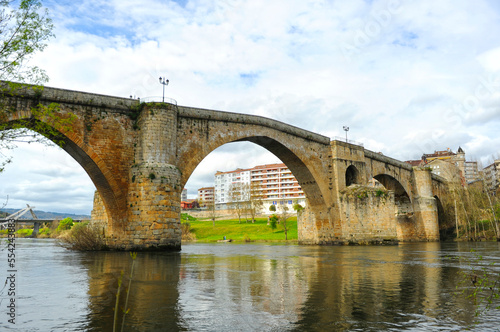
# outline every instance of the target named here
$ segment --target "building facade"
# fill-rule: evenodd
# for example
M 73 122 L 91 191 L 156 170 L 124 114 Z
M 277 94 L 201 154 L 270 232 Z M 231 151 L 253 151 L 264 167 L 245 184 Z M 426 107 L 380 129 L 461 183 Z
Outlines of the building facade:
M 248 200 L 250 181 L 250 169 L 235 169 L 237 170 L 225 172 L 216 171 L 214 185 L 214 199 L 217 209 L 227 209 L 229 204 L 234 201 L 244 201 Z
M 500 181 L 500 160 L 495 160 L 493 163 L 487 166 L 483 169 L 485 181 L 485 185 L 487 190 L 492 193 L 496 193 L 499 187 Z
M 479 169 L 477 161 L 466 161 L 465 152 L 460 146 L 455 154 L 450 148 L 442 151 L 435 151 L 431 154 L 423 154 L 420 163 L 417 161 L 406 161 L 414 166 L 428 166 L 432 168 L 432 172 L 436 174 L 444 177 L 450 180 L 450 177 L 459 176 L 461 184 L 464 186 L 470 183 L 472 183 L 480 179 Z M 459 171 L 457 172 L 446 165 L 436 163 L 437 160 L 445 162 L 454 167 Z M 442 168 L 446 168 L 445 172 Z
M 479 166 L 477 161 L 465 161 L 465 175 L 464 173 L 466 184 L 471 184 L 481 179 L 481 175 L 479 171 Z
M 291 205 L 298 203 L 305 207 L 305 195 L 293 174 L 283 163 L 278 164 L 259 165 L 249 169 L 239 169 L 227 172 L 217 172 L 215 175 L 215 204 L 218 209 L 225 209 L 230 208 L 231 203 L 237 201 L 248 201 L 251 197 L 262 202 L 262 212 L 269 212 L 270 205 L 275 205 L 278 212 L 281 205 L 285 204 L 289 206 L 292 212 Z
M 205 207 L 209 205 L 214 204 L 214 187 L 206 187 L 198 189 L 198 203 L 200 207 Z

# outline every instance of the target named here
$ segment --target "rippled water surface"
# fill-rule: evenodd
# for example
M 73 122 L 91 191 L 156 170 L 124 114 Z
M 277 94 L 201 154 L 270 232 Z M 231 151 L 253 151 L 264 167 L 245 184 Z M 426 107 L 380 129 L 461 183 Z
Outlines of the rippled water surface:
M 138 253 L 131 279 L 132 259 L 128 253 L 109 252 L 93 253 L 78 253 L 59 248 L 52 240 L 16 239 L 16 297 L 8 296 L 9 284 L 1 290 L 0 330 L 39 331 L 112 331 L 114 322 L 121 327 L 129 281 L 130 287 L 124 331 L 421 331 L 460 331 L 467 329 L 478 331 L 500 331 L 500 310 L 491 310 L 475 319 L 475 306 L 463 295 L 457 293 L 456 287 L 462 279 L 460 271 L 468 271 L 474 258 L 481 254 L 485 268 L 499 275 L 500 245 L 496 243 L 425 243 L 383 247 L 369 246 L 330 247 L 258 244 L 185 244 L 179 253 Z M 8 276 L 7 249 L 3 244 L 0 256 L 0 276 L 3 281 Z M 8 305 L 13 297 L 16 305 L 15 325 L 8 322 Z M 118 318 L 113 318 L 119 279 L 122 280 Z

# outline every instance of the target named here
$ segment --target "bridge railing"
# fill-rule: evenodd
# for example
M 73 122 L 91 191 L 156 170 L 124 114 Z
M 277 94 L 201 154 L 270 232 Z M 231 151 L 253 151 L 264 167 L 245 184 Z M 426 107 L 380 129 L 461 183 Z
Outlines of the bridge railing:
M 343 142 L 346 142 L 350 144 L 357 145 L 363 147 L 364 147 L 364 145 L 363 143 L 352 140 L 347 139 L 342 137 L 336 136 L 331 139 L 333 140 L 339 141 Z
M 177 105 L 177 101 L 174 99 L 166 97 L 158 96 L 154 96 L 150 97 L 140 98 L 140 102 L 142 103 L 157 102 L 161 102 Z

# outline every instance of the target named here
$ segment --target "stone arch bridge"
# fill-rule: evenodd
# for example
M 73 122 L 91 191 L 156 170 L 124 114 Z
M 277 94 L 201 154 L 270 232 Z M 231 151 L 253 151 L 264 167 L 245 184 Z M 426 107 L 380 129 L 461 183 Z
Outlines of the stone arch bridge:
M 7 112 L 9 121 L 13 123 L 25 118 L 33 118 L 32 109 L 38 105 L 59 104 L 57 113 L 62 119 L 76 114 L 69 131 L 61 132 L 62 148 L 82 166 L 97 188 L 91 222 L 101 226 L 109 248 L 130 250 L 179 249 L 181 244 L 180 215 L 180 198 L 182 189 L 197 165 L 216 148 L 230 142 L 249 141 L 264 147 L 281 159 L 294 174 L 306 195 L 308 205 L 299 218 L 299 243 L 311 244 L 358 243 L 376 243 L 400 241 L 438 241 L 439 237 L 437 198 L 444 193 L 445 182 L 431 174 L 429 169 L 421 169 L 352 144 L 336 140 L 264 117 L 179 106 L 167 103 L 141 103 L 137 100 L 44 87 L 41 92 L 28 85 L 12 91 L 4 81 L 0 104 Z M 382 186 L 371 189 L 365 186 L 374 177 Z

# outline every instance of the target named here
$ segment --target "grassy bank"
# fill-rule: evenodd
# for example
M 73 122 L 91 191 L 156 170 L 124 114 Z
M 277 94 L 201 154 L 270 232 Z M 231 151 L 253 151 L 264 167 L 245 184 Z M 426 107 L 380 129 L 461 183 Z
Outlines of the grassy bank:
M 255 223 L 246 222 L 243 219 L 241 224 L 238 219 L 222 220 L 216 220 L 214 228 L 212 220 L 189 220 L 191 231 L 196 237 L 196 241 L 201 242 L 215 242 L 223 239 L 224 235 L 228 239 L 239 242 L 276 242 L 285 241 L 285 233 L 283 229 L 282 224 L 278 224 L 274 232 L 267 223 L 267 218 L 257 218 Z M 288 237 L 288 241 L 292 242 L 297 240 L 297 222 L 296 217 L 292 217 L 287 220 Z

